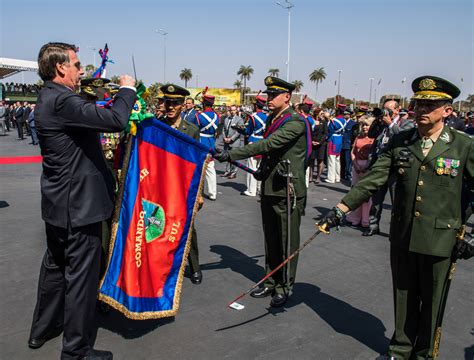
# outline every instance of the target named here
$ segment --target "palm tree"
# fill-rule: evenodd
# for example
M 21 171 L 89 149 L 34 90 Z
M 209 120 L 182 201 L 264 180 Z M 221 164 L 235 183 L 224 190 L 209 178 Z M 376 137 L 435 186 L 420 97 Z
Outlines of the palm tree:
M 110 78 L 110 79 L 112 83 L 119 84 L 120 80 L 120 76 L 116 75 L 115 75 Z
M 301 88 L 302 90 L 303 85 L 304 85 L 302 81 L 298 80 L 294 80 L 296 81 L 293 81 L 293 85 L 295 85 L 295 91 L 296 93 L 300 92 Z
M 271 76 L 278 77 L 279 75 L 280 70 L 277 68 L 270 68 L 268 71 L 268 72 Z
M 239 89 L 239 91 L 242 87 L 242 82 L 240 80 L 236 80 L 233 85 L 235 89 Z
M 187 84 L 190 79 L 191 81 L 192 75 L 192 70 L 187 68 L 186 68 L 182 70 L 179 76 L 182 81 L 183 79 L 185 83 L 185 87 L 187 87 Z
M 254 71 L 251 65 L 247 66 L 241 65 L 241 66 L 236 74 L 239 75 L 244 84 L 242 94 L 242 99 L 244 99 L 244 97 L 245 89 L 247 88 L 246 84 L 247 80 L 249 80 Z
M 319 83 L 321 83 L 326 77 L 326 73 L 323 66 L 320 68 L 315 70 L 309 74 L 309 78 L 311 82 L 315 82 L 316 87 L 315 98 L 316 99 L 318 88 Z

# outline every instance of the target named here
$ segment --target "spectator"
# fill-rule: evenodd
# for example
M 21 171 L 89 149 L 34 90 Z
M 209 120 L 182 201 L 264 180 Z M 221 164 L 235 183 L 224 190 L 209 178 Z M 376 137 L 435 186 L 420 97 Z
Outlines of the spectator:
M 374 117 L 362 116 L 359 121 L 360 127 L 359 134 L 355 141 L 353 148 L 350 155 L 352 160 L 352 185 L 355 185 L 368 171 L 369 161 L 369 157 L 374 139 L 368 137 L 368 133 L 370 126 L 374 120 Z M 369 228 L 369 223 L 370 209 L 373 201 L 370 198 L 369 200 L 350 213 L 345 219 L 354 226 L 358 226 L 360 225 L 365 228 Z
M 31 134 L 32 142 L 28 144 L 37 145 L 39 144 L 36 128 L 35 124 L 34 115 L 35 104 L 32 104 L 31 106 L 31 110 L 28 116 L 28 121 Z
M 7 129 L 6 125 L 7 117 L 7 109 L 5 106 L 4 101 L 1 101 L 0 104 L 0 135 L 5 136 L 6 134 Z
M 17 102 L 15 108 L 14 119 L 16 123 L 17 128 L 18 136 L 15 140 L 24 140 L 23 125 L 23 116 L 24 110 L 20 102 Z

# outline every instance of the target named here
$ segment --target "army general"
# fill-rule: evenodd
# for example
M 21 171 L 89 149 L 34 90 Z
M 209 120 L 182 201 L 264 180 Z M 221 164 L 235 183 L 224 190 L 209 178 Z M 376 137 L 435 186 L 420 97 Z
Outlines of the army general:
M 390 258 L 392 274 L 395 318 L 395 329 L 386 359 L 432 359 L 436 357 L 439 337 L 434 336 L 438 315 L 442 310 L 442 301 L 447 295 L 448 272 L 454 260 L 453 254 L 459 250 L 460 234 L 462 227 L 461 193 L 463 179 L 472 181 L 474 173 L 474 141 L 468 135 L 443 125 L 443 120 L 453 112 L 452 101 L 461 93 L 458 88 L 446 80 L 432 76 L 423 76 L 413 80 L 412 87 L 414 94 L 416 127 L 394 136 L 389 147 L 380 156 L 370 169 L 370 173 L 360 181 L 321 222 L 333 226 L 337 225 L 345 213 L 358 207 L 382 186 L 392 174 L 396 174 L 395 197 L 391 217 L 390 240 Z M 466 253 L 456 257 L 469 258 Z

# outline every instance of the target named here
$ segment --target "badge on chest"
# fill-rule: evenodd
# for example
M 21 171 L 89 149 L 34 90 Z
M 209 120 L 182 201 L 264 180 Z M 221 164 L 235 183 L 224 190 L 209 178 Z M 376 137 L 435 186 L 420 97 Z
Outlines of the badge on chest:
M 439 157 L 436 161 L 436 171 L 437 175 L 445 175 L 454 177 L 458 175 L 459 171 L 460 164 L 460 160 L 453 159 L 441 157 Z

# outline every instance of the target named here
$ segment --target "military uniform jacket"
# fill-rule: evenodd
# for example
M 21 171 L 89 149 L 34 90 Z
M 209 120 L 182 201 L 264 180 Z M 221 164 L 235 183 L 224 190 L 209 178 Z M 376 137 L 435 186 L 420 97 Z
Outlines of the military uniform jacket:
M 183 119 L 182 119 L 179 124 L 176 130 L 190 137 L 199 142 L 200 140 L 200 133 L 199 128 L 195 125 Z M 166 119 L 166 117 L 162 117 L 164 118 L 158 119 L 161 121 L 166 124 L 167 124 Z
M 43 171 L 41 176 L 42 216 L 47 223 L 63 228 L 83 226 L 104 220 L 111 216 L 113 209 L 113 176 L 106 163 L 99 137 L 99 132 L 118 132 L 124 130 L 127 125 L 131 109 L 135 102 L 136 94 L 132 89 L 122 88 L 116 94 L 113 107 L 107 110 L 85 100 L 80 96 L 64 86 L 47 80 L 39 95 L 35 113 L 35 121 L 39 136 L 41 150 Z
M 262 183 L 262 194 L 266 196 L 275 196 L 286 197 L 286 179 L 277 173 L 278 170 L 285 170 L 283 164 L 279 164 L 283 160 L 290 160 L 296 196 L 301 197 L 306 196 L 305 173 L 305 159 L 307 150 L 306 137 L 306 124 L 293 109 L 288 108 L 279 116 L 282 117 L 287 114 L 291 114 L 291 118 L 287 121 L 267 138 L 243 147 L 233 149 L 229 151 L 230 159 L 235 160 L 242 159 L 259 155 L 266 155 L 266 160 L 263 165 L 264 180 Z M 267 117 L 266 128 L 268 129 L 274 120 L 272 114 Z
M 368 173 L 341 201 L 353 210 L 369 199 L 372 194 L 387 181 L 389 175 L 395 172 L 397 177 L 390 229 L 390 242 L 394 245 L 416 253 L 445 257 L 450 257 L 456 238 L 456 233 L 461 225 L 461 200 L 463 176 L 471 182 L 474 174 L 474 140 L 461 132 L 445 126 L 437 140 L 426 157 L 422 153 L 419 136 L 416 128 L 394 135 L 387 150 L 381 154 Z M 437 170 L 448 160 L 452 164 L 450 174 L 445 174 L 446 170 Z M 456 172 L 451 171 L 456 165 Z

